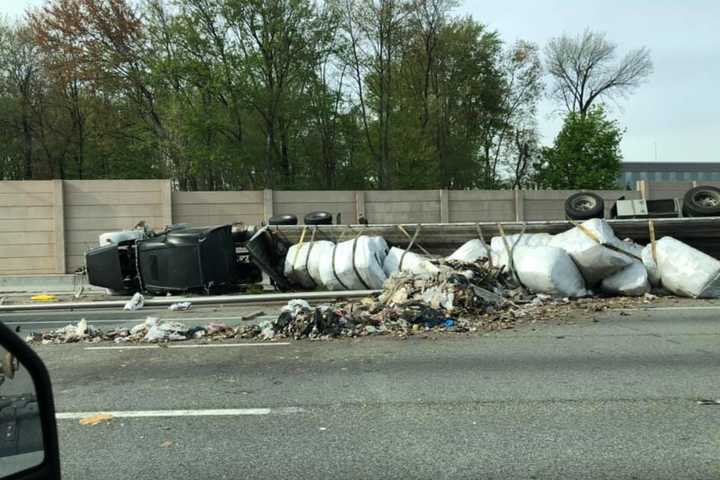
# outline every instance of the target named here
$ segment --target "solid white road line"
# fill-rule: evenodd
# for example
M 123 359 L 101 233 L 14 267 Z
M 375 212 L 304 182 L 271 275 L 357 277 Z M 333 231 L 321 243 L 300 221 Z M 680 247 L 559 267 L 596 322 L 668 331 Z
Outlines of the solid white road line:
M 249 347 L 287 346 L 292 344 L 288 342 L 276 342 L 274 343 L 239 343 L 217 344 L 187 344 L 169 345 L 163 344 L 163 346 L 157 345 L 143 345 L 139 346 L 135 345 L 125 346 L 107 346 L 85 347 L 84 350 L 128 350 L 151 349 L 177 349 L 200 348 L 226 348 Z
M 606 311 L 643 311 L 647 312 L 658 311 L 670 311 L 693 310 L 720 310 L 720 305 L 711 305 L 707 306 L 686 306 L 664 307 L 641 307 L 617 308 L 609 309 Z
M 280 414 L 291 414 L 302 413 L 306 410 L 298 407 L 281 407 L 277 408 L 253 408 L 219 409 L 179 410 L 156 410 L 134 411 L 106 411 L 84 412 L 68 412 L 56 413 L 56 420 L 66 420 L 81 419 L 101 414 L 108 414 L 115 418 L 138 418 L 161 417 L 192 417 L 215 416 L 250 416 Z

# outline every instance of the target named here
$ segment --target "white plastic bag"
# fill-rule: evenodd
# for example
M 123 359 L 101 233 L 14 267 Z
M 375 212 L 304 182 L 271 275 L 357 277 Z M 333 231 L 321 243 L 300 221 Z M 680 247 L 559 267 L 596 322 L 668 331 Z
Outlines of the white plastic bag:
M 383 263 L 386 257 L 388 246 L 382 237 L 359 236 L 355 239 L 339 243 L 334 247 L 334 251 L 318 259 L 318 268 L 321 284 L 329 290 L 346 290 L 381 289 L 387 277 L 383 269 Z
M 174 311 L 187 311 L 191 309 L 193 304 L 189 301 L 182 301 L 184 302 L 179 302 L 171 304 L 168 308 L 169 310 Z
M 488 252 L 486 248 L 479 239 L 474 239 L 465 243 L 451 254 L 446 260 L 452 260 L 466 262 L 475 262 L 479 260 L 488 258 Z
M 660 279 L 663 287 L 677 295 L 698 298 L 720 298 L 720 261 L 690 246 L 671 237 L 664 237 L 656 242 L 656 255 L 657 265 L 652 260 L 651 245 L 646 246 L 643 252 L 643 259 L 649 259 L 648 271 Z
M 499 268 L 504 267 L 506 270 L 508 267 L 508 247 L 511 249 L 522 246 L 536 247 L 548 245 L 553 237 L 552 235 L 545 233 L 538 233 L 534 234 L 518 234 L 506 235 L 507 248 L 502 236 L 496 236 L 492 238 L 490 247 L 492 256 L 492 265 Z
M 124 310 L 129 311 L 135 311 L 143 308 L 144 304 L 144 298 L 142 294 L 137 291 L 130 300 L 126 302 L 124 306 Z
M 322 279 L 320 275 L 320 264 L 332 256 L 332 252 L 335 244 L 329 241 L 316 241 L 300 244 L 291 245 L 285 258 L 284 271 L 285 276 L 293 283 L 301 285 L 303 288 L 312 289 L 322 284 Z
M 410 252 L 405 253 L 403 258 L 404 250 L 396 247 L 392 247 L 385 258 L 383 265 L 383 270 L 388 277 L 399 270 L 411 272 L 415 274 L 436 273 L 439 271 L 438 267 L 430 262 L 426 257 Z M 402 258 L 402 269 L 400 264 Z
M 630 265 L 608 277 L 602 280 L 601 285 L 601 289 L 606 292 L 612 294 L 628 296 L 642 296 L 650 291 L 651 287 L 648 278 L 648 273 L 643 263 L 638 260 L 634 260 Z
M 561 248 L 569 254 L 575 262 L 582 274 L 588 287 L 593 287 L 603 279 L 623 269 L 632 263 L 632 257 L 605 246 L 605 244 L 620 250 L 622 242 L 614 234 L 610 226 L 602 219 L 591 219 L 582 223 L 580 227 L 575 227 L 565 232 L 555 235 L 550 242 L 550 246 Z
M 581 297 L 587 295 L 583 278 L 578 269 L 568 254 L 559 248 L 544 246 L 534 247 L 521 246 L 513 248 L 513 261 L 515 273 L 523 285 L 535 293 L 543 293 L 566 297 Z

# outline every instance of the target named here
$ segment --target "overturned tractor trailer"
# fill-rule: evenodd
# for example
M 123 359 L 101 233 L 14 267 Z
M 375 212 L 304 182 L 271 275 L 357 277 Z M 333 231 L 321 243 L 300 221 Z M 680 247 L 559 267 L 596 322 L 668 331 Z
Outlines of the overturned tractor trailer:
M 140 291 L 157 294 L 177 292 L 193 292 L 205 294 L 212 294 L 238 290 L 240 286 L 261 281 L 262 275 L 258 262 L 251 261 L 245 246 L 255 232 L 255 227 L 240 224 L 199 227 L 192 227 L 188 225 L 171 225 L 161 232 L 142 230 L 132 230 L 101 236 L 102 245 L 86 253 L 86 266 L 89 283 L 107 289 L 109 293 L 124 294 Z M 278 244 L 266 248 L 280 255 L 283 248 Z
M 373 262 L 356 262 L 355 258 L 390 257 L 395 263 L 416 263 L 424 268 L 429 266 L 422 259 L 446 256 L 473 238 L 489 245 L 491 238 L 515 235 L 544 234 L 555 235 L 573 228 L 577 221 L 603 217 L 605 210 L 603 199 L 592 192 L 582 192 L 569 196 L 565 203 L 567 220 L 498 223 L 494 222 L 368 225 L 363 217 L 357 225 L 332 224 L 332 215 L 326 212 L 314 212 L 304 217 L 305 225 L 298 225 L 295 215 L 284 215 L 271 218 L 267 226 L 239 224 L 197 227 L 184 224 L 167 226 L 161 233 L 143 228 L 100 235 L 100 245 L 86 253 L 86 266 L 89 283 L 107 289 L 109 293 L 124 294 L 141 291 L 153 294 L 184 293 L 209 294 L 244 291 L 250 285 L 262 282 L 264 276 L 277 290 L 376 288 L 383 274 L 372 269 Z M 610 210 L 610 218 L 607 222 L 619 238 L 629 238 L 636 242 L 646 244 L 665 236 L 670 236 L 716 258 L 720 258 L 720 216 L 720 191 L 712 187 L 696 187 L 688 192 L 683 199 L 655 200 L 618 200 Z M 318 267 L 320 257 L 332 257 L 332 269 Z M 292 268 L 299 263 L 303 268 Z
M 720 189 L 712 186 L 697 186 L 687 191 L 682 198 L 671 198 L 647 200 L 643 198 L 630 200 L 621 197 L 615 202 L 610 210 L 609 218 L 616 219 L 645 218 L 691 218 L 720 216 Z M 578 192 L 568 197 L 564 203 L 566 218 L 573 220 L 583 220 L 605 217 L 605 207 L 603 198 L 592 192 Z

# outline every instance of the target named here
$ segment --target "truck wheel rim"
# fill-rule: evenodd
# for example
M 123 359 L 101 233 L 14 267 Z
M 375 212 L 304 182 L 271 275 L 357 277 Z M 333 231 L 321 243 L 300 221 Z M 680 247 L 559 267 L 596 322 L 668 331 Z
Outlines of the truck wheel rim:
M 576 210 L 586 212 L 592 210 L 596 205 L 596 201 L 592 197 L 586 196 L 581 196 L 576 199 L 573 203 L 573 208 Z
M 720 206 L 720 196 L 714 192 L 704 191 L 700 191 L 693 196 L 693 202 L 697 205 L 704 208 L 715 208 Z

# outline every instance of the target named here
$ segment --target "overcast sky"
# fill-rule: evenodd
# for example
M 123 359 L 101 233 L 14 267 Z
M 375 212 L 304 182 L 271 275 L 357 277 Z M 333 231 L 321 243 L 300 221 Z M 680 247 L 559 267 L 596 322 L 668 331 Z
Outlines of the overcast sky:
M 720 137 L 720 0 L 605 0 L 601 2 L 584 0 L 519 0 L 493 1 L 465 0 L 458 12 L 469 14 L 499 32 L 503 40 L 510 42 L 521 38 L 543 45 L 551 38 L 564 33 L 574 35 L 588 27 L 594 30 L 606 32 L 609 39 L 618 44 L 621 55 L 628 49 L 646 46 L 650 49 L 655 70 L 648 81 L 635 94 L 612 107 L 610 113 L 627 130 L 622 146 L 625 161 L 719 161 L 718 147 Z M 544 101 L 538 118 L 544 144 L 551 143 L 560 125 L 555 106 Z M 11 17 L 19 16 L 28 5 L 41 5 L 43 0 L 0 0 L 0 12 Z

